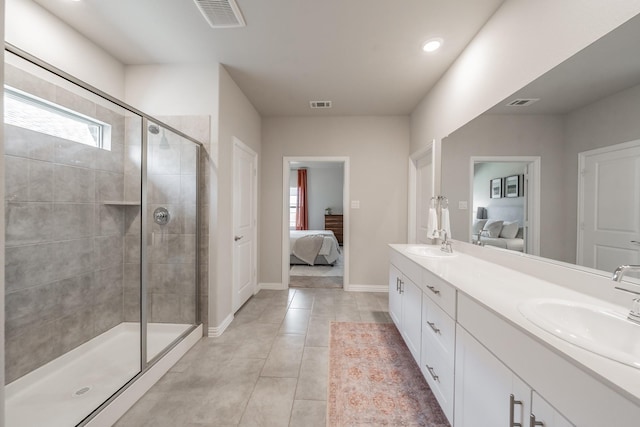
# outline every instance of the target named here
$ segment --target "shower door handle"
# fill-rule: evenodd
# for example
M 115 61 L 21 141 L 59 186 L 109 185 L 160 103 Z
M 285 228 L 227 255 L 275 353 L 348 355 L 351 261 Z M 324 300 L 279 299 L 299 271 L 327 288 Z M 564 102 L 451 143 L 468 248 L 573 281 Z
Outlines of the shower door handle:
M 238 241 L 242 239 L 244 236 L 235 236 L 234 239 L 234 241 Z

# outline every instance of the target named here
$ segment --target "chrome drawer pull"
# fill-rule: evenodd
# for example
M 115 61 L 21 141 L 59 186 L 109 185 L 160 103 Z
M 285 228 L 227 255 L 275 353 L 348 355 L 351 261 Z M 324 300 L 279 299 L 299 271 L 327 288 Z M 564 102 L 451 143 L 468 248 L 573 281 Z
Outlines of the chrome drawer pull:
M 543 426 L 545 426 L 545 423 L 541 421 L 536 421 L 536 418 L 534 414 L 531 414 L 530 417 L 530 427 Z
M 428 326 L 430 326 L 430 327 L 435 333 L 440 334 L 440 329 L 436 328 L 434 322 L 431 322 L 427 321 Z
M 440 293 L 439 289 L 438 291 L 434 286 L 431 286 L 427 285 L 427 288 L 433 292 L 434 294 L 439 295 Z
M 439 378 L 437 374 L 436 376 L 434 369 L 428 365 L 425 365 L 427 368 L 429 372 L 433 379 L 434 380 L 439 382 Z
M 402 280 L 400 280 L 400 294 L 403 294 L 404 292 L 404 281 Z
M 514 400 L 516 399 L 512 393 L 510 396 L 510 414 L 509 423 L 510 421 L 509 427 L 522 427 L 522 424 L 514 421 L 515 411 L 515 405 L 522 405 L 522 401 L 518 400 Z
M 400 283 L 400 279 L 398 278 L 396 278 L 396 291 L 399 292 Z

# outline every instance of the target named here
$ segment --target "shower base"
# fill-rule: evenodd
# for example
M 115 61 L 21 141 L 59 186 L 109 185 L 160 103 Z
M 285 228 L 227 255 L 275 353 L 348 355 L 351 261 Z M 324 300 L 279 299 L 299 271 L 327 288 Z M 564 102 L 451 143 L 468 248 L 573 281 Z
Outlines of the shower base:
M 105 401 L 140 371 L 140 325 L 136 323 L 122 323 L 108 331 L 11 383 L 5 387 L 6 427 L 69 427 L 77 424 Z M 147 327 L 148 360 L 154 357 L 193 325 L 149 323 Z

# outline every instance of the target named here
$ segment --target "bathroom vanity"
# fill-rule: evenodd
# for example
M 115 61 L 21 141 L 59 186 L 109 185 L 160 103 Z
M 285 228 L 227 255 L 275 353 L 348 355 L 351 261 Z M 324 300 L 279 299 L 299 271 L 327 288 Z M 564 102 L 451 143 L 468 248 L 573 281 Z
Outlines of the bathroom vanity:
M 614 289 L 614 282 L 600 274 L 530 257 L 505 254 L 498 250 L 454 242 L 454 254 L 441 253 L 438 246 L 412 245 L 390 245 L 389 312 L 448 419 L 453 427 L 540 426 L 591 426 L 595 427 L 640 425 L 640 340 L 640 326 L 625 329 L 624 317 L 629 311 L 632 295 Z

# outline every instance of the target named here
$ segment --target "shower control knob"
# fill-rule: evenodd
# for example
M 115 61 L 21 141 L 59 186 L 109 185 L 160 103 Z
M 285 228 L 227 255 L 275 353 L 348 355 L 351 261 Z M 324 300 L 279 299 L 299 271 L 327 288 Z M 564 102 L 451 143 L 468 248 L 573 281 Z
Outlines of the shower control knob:
M 165 208 L 164 207 L 160 207 L 156 209 L 155 209 L 153 214 L 154 220 L 157 224 L 162 225 L 166 225 L 170 220 L 170 215 L 169 211 Z

